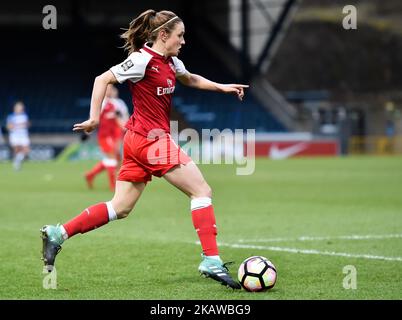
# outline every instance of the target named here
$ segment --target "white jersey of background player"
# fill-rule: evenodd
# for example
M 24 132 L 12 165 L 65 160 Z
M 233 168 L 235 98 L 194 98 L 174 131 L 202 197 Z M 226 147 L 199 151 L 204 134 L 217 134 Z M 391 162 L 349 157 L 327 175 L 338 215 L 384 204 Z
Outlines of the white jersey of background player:
M 9 135 L 9 142 L 13 150 L 14 159 L 13 160 L 13 165 L 15 170 L 20 170 L 22 162 L 28 154 L 30 150 L 30 142 L 28 130 L 29 125 L 30 125 L 28 116 L 25 112 L 25 108 L 24 104 L 20 101 L 15 103 L 14 108 L 13 107 L 14 112 L 8 115 L 6 124 Z

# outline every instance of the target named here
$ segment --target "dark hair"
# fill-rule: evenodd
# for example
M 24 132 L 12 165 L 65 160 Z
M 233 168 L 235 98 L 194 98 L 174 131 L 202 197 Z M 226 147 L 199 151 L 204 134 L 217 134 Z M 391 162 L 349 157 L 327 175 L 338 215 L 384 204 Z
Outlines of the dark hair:
M 129 54 L 142 48 L 147 41 L 153 42 L 157 39 L 158 31 L 165 29 L 169 33 L 173 30 L 176 24 L 183 21 L 174 13 L 166 10 L 156 12 L 155 10 L 149 9 L 142 13 L 132 21 L 130 23 L 129 27 L 120 37 L 125 40 L 124 49 L 129 51 Z M 164 24 L 172 19 L 173 20 L 165 25 Z

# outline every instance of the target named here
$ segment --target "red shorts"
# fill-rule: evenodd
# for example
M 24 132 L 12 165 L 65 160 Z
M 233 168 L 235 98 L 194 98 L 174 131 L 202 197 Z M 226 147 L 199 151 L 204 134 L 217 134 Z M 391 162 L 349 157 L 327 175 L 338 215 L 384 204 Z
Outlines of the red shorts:
M 171 169 L 181 164 L 186 164 L 193 161 L 175 142 L 168 133 L 156 139 L 150 139 L 128 129 L 124 138 L 124 143 L 123 160 L 119 175 L 117 180 L 135 182 L 147 182 L 152 179 L 152 175 L 160 177 L 167 173 Z
M 101 150 L 105 153 L 112 153 L 117 151 L 119 147 L 119 140 L 111 136 L 106 136 L 108 137 L 103 137 L 98 139 L 98 142 Z

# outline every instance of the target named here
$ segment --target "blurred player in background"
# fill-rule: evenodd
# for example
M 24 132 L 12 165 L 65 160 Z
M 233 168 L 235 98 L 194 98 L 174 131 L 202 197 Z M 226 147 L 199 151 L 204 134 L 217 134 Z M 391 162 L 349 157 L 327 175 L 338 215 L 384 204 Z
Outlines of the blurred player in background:
M 113 67 L 95 79 L 91 102 L 90 118 L 86 121 L 75 124 L 73 130 L 82 130 L 88 133 L 96 129 L 99 123 L 101 106 L 108 85 L 112 83 L 128 81 L 134 107 L 134 112 L 126 126 L 128 130 L 124 137 L 124 156 L 113 199 L 108 202 L 102 202 L 87 208 L 80 214 L 63 225 L 46 225 L 41 230 L 43 242 L 43 261 L 49 272 L 53 269 L 54 262 L 63 242 L 79 233 L 85 233 L 105 225 L 110 221 L 127 217 L 133 208 L 152 176 L 162 177 L 191 198 L 191 208 L 192 220 L 203 250 L 201 263 L 198 268 L 200 273 L 232 288 L 241 289 L 240 284 L 232 279 L 227 268 L 227 264 L 223 263 L 219 255 L 216 238 L 217 230 L 212 200 L 212 191 L 195 163 L 181 149 L 170 136 L 170 112 L 173 93 L 175 89 L 176 78 L 183 84 L 194 88 L 232 94 L 242 100 L 246 85 L 217 83 L 187 71 L 182 61 L 176 58 L 184 44 L 184 25 L 181 19 L 170 11 L 161 11 L 147 10 L 131 22 L 129 29 L 121 36 L 126 40 L 125 48 L 129 50 L 129 57 L 123 62 Z
M 25 112 L 25 104 L 21 101 L 19 101 L 14 104 L 13 111 L 14 112 L 7 116 L 6 126 L 9 133 L 9 143 L 13 150 L 13 166 L 15 170 L 21 170 L 22 163 L 27 156 L 30 150 L 30 142 L 28 130 L 30 124 L 28 116 Z
M 119 92 L 117 88 L 117 87 L 112 84 L 111 84 L 107 87 L 110 91 L 110 98 L 109 98 L 115 106 L 117 110 L 118 115 L 120 116 L 121 120 L 124 124 L 123 128 L 121 128 L 121 132 L 123 138 L 126 131 L 125 125 L 129 119 L 130 115 L 126 103 L 120 98 L 119 97 Z
M 104 155 L 104 159 L 99 162 L 89 171 L 85 175 L 86 180 L 89 188 L 93 189 L 93 181 L 97 175 L 106 170 L 108 174 L 110 190 L 114 191 L 115 187 L 116 173 L 118 164 L 121 158 L 120 154 L 123 136 L 125 131 L 124 126 L 128 119 L 128 112 L 127 107 L 121 99 L 118 99 L 118 91 L 112 84 L 108 84 L 100 115 L 98 131 L 98 140 L 99 146 Z
M 125 126 L 130 116 L 127 105 L 126 104 L 120 97 L 119 99 L 119 92 L 117 88 L 112 84 L 111 84 L 107 87 L 110 91 L 109 95 L 110 95 L 109 99 L 114 105 L 117 111 L 116 111 L 122 125 L 117 130 L 116 136 L 121 136 L 121 139 L 119 139 L 119 144 L 118 149 L 119 147 L 118 160 L 118 167 L 120 166 L 121 162 L 121 158 L 123 142 L 124 135 L 126 131 L 127 130 Z

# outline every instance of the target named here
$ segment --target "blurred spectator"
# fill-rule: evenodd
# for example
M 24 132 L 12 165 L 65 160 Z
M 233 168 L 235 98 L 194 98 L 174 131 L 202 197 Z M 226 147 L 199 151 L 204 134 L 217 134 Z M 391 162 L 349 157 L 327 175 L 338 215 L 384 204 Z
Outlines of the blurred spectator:
M 395 132 L 395 128 L 394 117 L 395 107 L 393 102 L 391 101 L 387 101 L 385 105 L 386 113 L 386 126 L 385 131 L 386 135 L 388 138 L 392 138 L 394 136 Z

